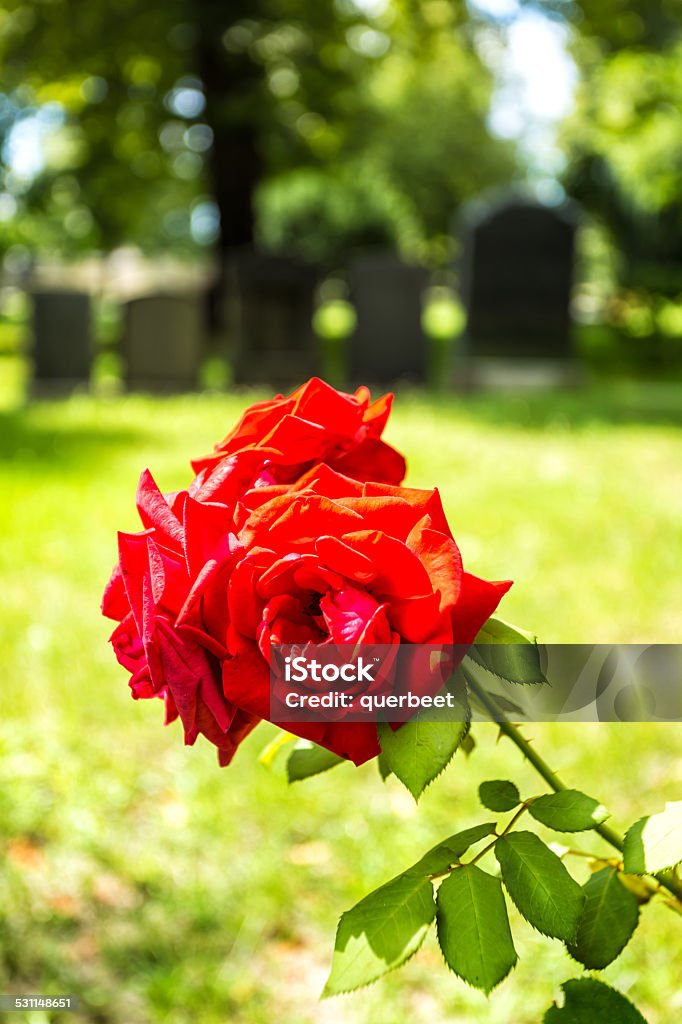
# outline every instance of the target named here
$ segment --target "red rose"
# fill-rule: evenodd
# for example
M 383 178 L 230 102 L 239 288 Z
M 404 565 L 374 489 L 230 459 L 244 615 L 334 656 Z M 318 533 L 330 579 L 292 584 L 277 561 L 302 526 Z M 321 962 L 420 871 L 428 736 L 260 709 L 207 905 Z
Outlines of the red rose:
M 189 492 L 200 500 L 233 503 L 248 487 L 294 482 L 308 469 L 321 462 L 357 479 L 399 484 L 405 475 L 405 460 L 401 454 L 380 439 L 390 412 L 393 397 L 389 393 L 371 404 L 368 388 L 359 388 L 353 396 L 339 391 L 317 378 L 313 378 L 286 398 L 282 397 L 254 404 L 248 408 L 237 425 L 209 456 L 192 461 L 196 477 Z
M 159 697 L 165 700 L 167 724 L 181 717 L 186 743 L 193 744 L 200 732 L 218 747 L 220 763 L 227 765 L 242 740 L 260 720 L 226 700 L 222 691 L 220 653 L 194 638 L 191 627 L 179 633 L 176 622 L 196 579 L 209 580 L 212 574 L 221 575 L 224 591 L 237 540 L 231 532 L 232 512 L 225 506 L 195 502 L 185 491 L 169 497 L 160 492 L 148 471 L 140 479 L 136 501 L 145 532 L 119 534 L 119 562 L 106 588 L 102 604 L 103 614 L 120 622 L 110 638 L 118 661 L 132 674 L 129 683 L 134 699 Z M 207 622 L 217 630 L 209 615 Z
M 470 644 L 512 583 L 489 583 L 465 572 L 437 492 L 355 481 L 320 465 L 291 487 L 273 485 L 248 491 L 237 508 L 236 523 L 240 549 L 227 583 L 227 613 L 219 637 L 211 636 L 228 652 L 222 663 L 224 696 L 232 703 L 250 714 L 268 718 L 270 706 L 270 643 Z M 309 722 L 287 725 L 288 730 L 312 740 L 359 764 L 380 753 L 374 723 Z M 195 587 L 195 606 L 200 596 L 207 610 L 214 600 L 225 600 L 216 577 Z
M 103 614 L 120 622 L 110 638 L 118 661 L 131 673 L 130 686 L 134 698 L 161 697 L 165 702 L 167 723 L 180 717 L 188 744 L 201 732 L 219 748 L 220 762 L 227 765 L 242 738 L 258 723 L 258 717 L 232 706 L 222 693 L 220 663 L 228 651 L 216 638 L 227 628 L 226 583 L 236 542 L 233 532 L 233 508 L 245 490 L 278 481 L 292 481 L 322 457 L 357 474 L 400 482 L 405 472 L 405 458 L 380 439 L 391 408 L 391 394 L 370 404 L 368 389 L 360 388 L 355 395 L 343 394 L 314 377 L 287 398 L 253 404 L 213 454 L 192 464 L 197 475 L 189 490 L 163 496 L 147 471 L 141 478 L 136 502 L 145 532 L 119 535 L 119 562 L 107 586 L 102 605 Z M 224 600 L 195 598 L 210 582 L 212 595 L 223 594 Z
M 511 584 L 489 583 L 465 573 L 436 492 L 402 488 L 389 482 L 403 478 L 404 459 L 379 439 L 390 408 L 391 395 L 371 405 L 365 388 L 350 397 L 314 379 L 288 398 L 252 406 L 214 455 L 196 464 L 197 476 L 189 490 L 163 496 L 147 471 L 142 476 L 136 500 L 144 531 L 119 535 L 119 561 L 104 594 L 103 613 L 119 622 L 111 638 L 118 661 L 131 673 L 130 685 L 134 698 L 163 697 L 167 721 L 181 718 L 187 744 L 201 733 L 218 747 L 221 764 L 228 764 L 240 742 L 269 711 L 269 649 L 271 643 L 469 644 Z M 288 728 L 359 764 L 379 752 L 375 724 L 339 722 L 292 724 Z M 337 469 L 321 464 L 302 472 L 322 456 Z M 361 480 L 336 471 L 343 465 Z M 363 480 L 374 472 L 385 482 Z

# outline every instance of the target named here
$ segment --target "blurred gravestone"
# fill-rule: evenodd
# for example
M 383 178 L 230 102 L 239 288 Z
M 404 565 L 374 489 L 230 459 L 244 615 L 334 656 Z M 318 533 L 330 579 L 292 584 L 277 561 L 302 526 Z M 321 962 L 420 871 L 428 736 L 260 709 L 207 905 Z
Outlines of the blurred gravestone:
M 124 309 L 123 354 L 126 364 L 126 382 L 129 389 L 152 391 L 164 393 L 192 389 L 197 386 L 199 371 L 204 352 L 204 309 L 200 295 L 177 295 L 160 294 L 136 298 L 127 303 Z
M 574 259 L 575 219 L 567 212 L 527 200 L 511 199 L 506 202 L 464 219 L 463 295 L 467 310 L 467 324 L 464 347 L 468 376 L 475 382 L 509 377 L 511 381 L 527 378 L 529 383 L 554 383 L 570 379 L 574 372 L 572 358 L 570 304 Z
M 33 373 L 33 392 L 65 390 L 88 383 L 92 364 L 91 303 L 90 294 L 63 290 L 37 290 L 32 293 Z
M 234 251 L 227 260 L 225 267 L 224 321 L 232 356 L 235 382 L 242 383 L 298 384 L 316 372 L 316 341 L 312 326 L 315 292 L 319 278 L 317 267 L 283 256 L 276 256 L 248 248 Z
M 357 315 L 356 329 L 350 340 L 350 375 L 354 382 L 388 383 L 402 379 L 421 384 L 427 377 L 428 344 L 421 325 L 423 295 L 429 283 L 429 274 L 424 268 L 404 263 L 396 253 L 382 250 L 370 250 L 356 254 L 350 265 L 349 274 L 350 293 Z

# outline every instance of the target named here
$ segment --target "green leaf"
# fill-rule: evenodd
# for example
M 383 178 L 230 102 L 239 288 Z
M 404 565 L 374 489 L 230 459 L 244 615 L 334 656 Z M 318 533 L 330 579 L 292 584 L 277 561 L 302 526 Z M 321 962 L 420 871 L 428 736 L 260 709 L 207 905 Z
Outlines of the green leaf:
M 501 882 L 472 863 L 455 869 L 442 883 L 437 894 L 437 925 L 439 944 L 447 965 L 467 983 L 488 993 L 505 978 L 518 959 L 513 943 Z
M 540 651 L 536 637 L 532 634 L 492 616 L 477 634 L 474 644 L 468 651 L 468 656 L 477 664 L 500 678 L 519 684 L 534 684 L 547 682 L 540 665 Z
M 378 727 L 379 740 L 386 765 L 407 788 L 417 801 L 424 790 L 447 766 L 468 729 L 468 722 L 439 721 L 442 709 L 428 709 L 406 722 L 394 732 L 388 723 L 380 723 Z
M 380 753 L 377 758 L 377 767 L 383 782 L 392 774 L 392 770 L 388 765 L 386 757 L 383 753 Z
M 561 860 L 533 832 L 519 831 L 500 837 L 495 846 L 495 854 L 499 862 L 504 883 L 513 901 L 526 920 L 541 933 L 570 942 L 575 938 L 585 899 L 582 888 L 570 875 Z
M 479 800 L 486 808 L 498 812 L 508 811 L 518 806 L 521 801 L 519 790 L 514 783 L 504 780 L 490 780 L 482 783 L 479 787 Z
M 296 742 L 296 737 L 281 729 L 274 738 L 266 746 L 261 752 L 258 758 L 259 763 L 278 776 L 286 776 L 286 765 L 293 743 Z
M 350 991 L 369 983 L 408 960 L 419 948 L 436 913 L 432 883 L 422 876 L 406 873 L 396 877 L 367 896 L 341 917 L 337 931 L 331 971 L 322 995 L 327 996 Z
M 607 985 L 591 977 L 566 981 L 562 986 L 564 994 L 564 1005 L 560 1008 L 555 1004 L 547 1010 L 543 1019 L 543 1024 L 647 1024 L 646 1020 L 631 1002 L 619 992 Z
M 462 751 L 466 756 L 468 758 L 476 747 L 476 741 L 471 731 L 469 731 L 463 738 L 460 744 Z
M 513 625 L 497 617 L 490 617 L 476 636 L 474 643 L 497 644 L 524 644 L 537 645 L 538 641 L 536 635 Z
M 305 740 L 299 740 L 287 761 L 287 775 L 290 783 L 310 777 L 328 770 L 343 762 L 344 759 L 322 747 Z
M 536 820 L 549 827 L 562 832 L 577 832 L 591 829 L 605 821 L 609 814 L 608 810 L 596 800 L 577 790 L 570 789 L 542 796 L 534 800 L 529 806 L 529 812 Z
M 496 826 L 494 822 L 480 824 L 454 834 L 439 843 L 430 850 L 414 865 L 409 869 L 409 873 L 419 873 L 426 875 L 438 874 L 454 864 L 458 863 L 462 855 L 473 845 L 494 833 Z
M 568 944 L 568 950 L 573 957 L 590 970 L 601 970 L 617 958 L 630 939 L 639 922 L 639 906 L 636 896 L 621 882 L 618 871 L 612 867 L 604 867 L 592 875 L 584 885 L 585 903 L 574 944 Z
M 649 817 L 642 818 L 629 829 L 625 837 L 624 850 L 624 867 L 627 874 L 651 874 L 675 866 L 682 861 L 682 801 L 667 802 L 664 811 Z

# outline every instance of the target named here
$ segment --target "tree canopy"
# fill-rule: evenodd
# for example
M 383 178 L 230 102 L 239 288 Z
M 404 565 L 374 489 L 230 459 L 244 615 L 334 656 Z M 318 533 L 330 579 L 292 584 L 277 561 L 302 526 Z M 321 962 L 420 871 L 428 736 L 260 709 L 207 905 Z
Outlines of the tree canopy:
M 331 258 L 358 241 L 389 241 L 422 254 L 442 254 L 451 219 L 459 204 L 481 188 L 508 180 L 516 171 L 511 145 L 491 136 L 485 123 L 493 82 L 476 49 L 475 34 L 464 0 L 394 0 L 383 5 L 337 0 L 199 0 L 114 0 L 82 6 L 63 0 L 8 0 L 0 25 L 0 57 L 3 63 L 3 188 L 23 216 L 4 230 L 6 239 L 64 253 L 131 242 L 148 249 L 221 241 L 224 246 L 243 244 L 257 234 L 267 243 L 315 250 L 314 255 Z M 42 140 L 43 162 L 23 173 L 12 161 L 13 146 L 27 133 Z M 318 225 L 313 243 L 306 226 Z

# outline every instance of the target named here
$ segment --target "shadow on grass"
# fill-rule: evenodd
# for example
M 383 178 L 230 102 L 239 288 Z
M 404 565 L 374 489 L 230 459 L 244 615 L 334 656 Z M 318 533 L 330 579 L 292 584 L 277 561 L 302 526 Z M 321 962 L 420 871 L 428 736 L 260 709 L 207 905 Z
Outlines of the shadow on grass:
M 144 432 L 128 425 L 107 423 L 93 423 L 91 418 L 80 417 L 67 420 L 60 412 L 60 405 L 51 404 L 49 408 L 36 406 L 10 411 L 0 412 L 0 463 L 14 463 L 18 465 L 36 465 L 48 470 L 57 470 L 65 466 L 92 462 L 120 450 L 122 445 L 133 445 L 144 437 Z
M 593 386 L 582 389 L 546 391 L 534 393 L 496 393 L 462 394 L 441 392 L 428 396 L 427 401 L 432 408 L 444 414 L 466 415 L 485 424 L 502 427 L 507 426 L 534 431 L 550 428 L 582 430 L 600 426 L 661 426 L 682 427 L 682 382 L 662 383 L 632 381 L 610 385 Z

